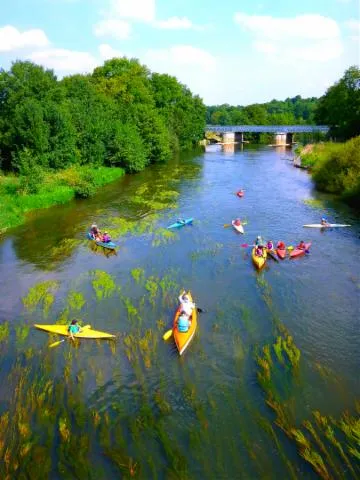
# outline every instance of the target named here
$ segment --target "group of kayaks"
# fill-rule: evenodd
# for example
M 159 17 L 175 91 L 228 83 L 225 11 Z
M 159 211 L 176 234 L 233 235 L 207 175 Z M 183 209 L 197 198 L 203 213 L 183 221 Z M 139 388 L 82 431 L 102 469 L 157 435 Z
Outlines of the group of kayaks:
M 256 247 L 253 247 L 252 252 L 252 259 L 255 266 L 259 271 L 265 266 L 267 258 L 269 256 L 276 260 L 278 258 L 282 260 L 286 258 L 288 251 L 290 258 L 294 258 L 302 256 L 309 252 L 311 246 L 311 242 L 307 242 L 302 248 L 298 247 L 287 247 L 283 245 L 274 249 L 262 248 L 262 255 L 260 256 L 256 254 Z

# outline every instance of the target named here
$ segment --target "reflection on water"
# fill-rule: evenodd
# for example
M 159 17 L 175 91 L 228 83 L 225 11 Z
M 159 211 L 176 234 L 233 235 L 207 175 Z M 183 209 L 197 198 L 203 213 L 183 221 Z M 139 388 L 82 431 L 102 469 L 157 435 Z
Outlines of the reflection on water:
M 358 373 L 360 358 L 358 323 L 360 279 L 356 262 L 359 244 L 359 219 L 347 208 L 329 201 L 329 196 L 314 195 L 309 175 L 293 167 L 279 149 L 247 147 L 227 153 L 211 145 L 205 154 L 154 167 L 106 187 L 96 197 L 37 213 L 26 225 L 8 233 L 0 245 L 0 353 L 1 357 L 0 426 L 0 478 L 300 478 L 357 478 L 360 474 L 358 458 L 360 380 Z M 179 357 L 172 340 L 164 342 L 161 335 L 171 327 L 177 296 L 182 288 L 191 288 L 196 302 L 201 309 L 197 334 L 184 356 Z M 268 262 L 266 269 L 258 274 L 252 265 L 249 247 L 258 235 L 293 246 L 301 239 L 312 241 L 311 254 L 296 261 Z M 59 339 L 32 328 L 33 323 L 66 323 L 75 317 L 99 330 L 117 334 L 117 341 L 66 341 L 52 349 L 47 345 Z M 88 227 L 93 222 L 108 230 L 119 247 L 117 255 L 109 254 L 84 238 Z M 352 224 L 352 229 L 322 232 L 303 230 L 303 223 L 317 223 L 324 210 L 328 218 Z M 243 236 L 224 226 L 237 216 L 248 219 Z M 165 229 L 178 218 L 192 216 L 194 224 L 174 231 Z M 234 194 L 240 186 L 247 191 L 241 200 Z

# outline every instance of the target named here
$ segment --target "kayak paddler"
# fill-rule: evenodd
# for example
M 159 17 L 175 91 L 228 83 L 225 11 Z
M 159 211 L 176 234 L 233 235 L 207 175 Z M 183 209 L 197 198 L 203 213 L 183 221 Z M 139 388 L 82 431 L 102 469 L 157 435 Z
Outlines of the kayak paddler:
M 75 319 L 73 319 L 68 327 L 68 331 L 70 336 L 73 341 L 74 339 L 74 335 L 75 335 L 81 332 L 81 328 L 79 324 L 78 326 L 78 321 Z
M 325 217 L 324 217 L 322 218 L 321 219 L 321 225 L 326 227 L 330 226 L 330 225 Z

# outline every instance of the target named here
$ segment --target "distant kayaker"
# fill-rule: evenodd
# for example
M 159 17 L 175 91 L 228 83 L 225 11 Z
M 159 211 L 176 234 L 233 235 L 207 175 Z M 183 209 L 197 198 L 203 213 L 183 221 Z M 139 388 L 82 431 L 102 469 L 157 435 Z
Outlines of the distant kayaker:
M 74 340 L 74 335 L 75 335 L 81 332 L 81 328 L 78 324 L 78 321 L 75 319 L 74 318 L 71 322 L 71 323 L 68 328 L 68 331 L 72 340 Z
M 242 219 L 238 218 L 234 220 L 234 225 L 236 226 L 240 226 L 242 225 L 241 220 Z
M 263 247 L 264 245 L 264 243 L 262 237 L 259 235 L 258 235 L 255 241 L 255 245 L 256 247 L 260 246 Z
M 321 219 L 321 225 L 324 226 L 330 226 L 330 225 L 325 217 L 324 217 L 322 218 Z
M 105 231 L 102 237 L 102 241 L 103 243 L 107 243 L 111 242 L 111 238 L 107 231 Z
M 186 223 L 185 219 L 183 219 L 179 218 L 178 220 L 177 218 L 177 222 L 181 224 L 185 224 Z
M 282 250 L 286 249 L 285 248 L 285 243 L 283 241 L 279 241 L 277 244 L 277 249 Z
M 90 234 L 94 240 L 100 241 L 102 240 L 101 235 L 101 233 L 96 224 L 93 224 L 91 227 Z
M 304 241 L 301 241 L 297 247 L 297 249 L 301 249 L 304 250 L 306 249 L 306 245 Z
M 195 304 L 194 303 L 190 301 L 190 299 L 184 290 L 180 296 L 179 295 L 179 300 L 181 307 L 181 313 L 185 313 L 188 317 L 190 317 L 194 308 L 195 308 Z
M 189 317 L 184 313 L 183 313 L 179 316 L 177 324 L 178 330 L 178 331 L 182 333 L 186 333 L 189 329 L 191 325 L 191 321 Z
M 274 249 L 274 245 L 272 241 L 271 240 L 267 242 L 266 246 L 268 250 L 272 250 Z
M 263 256 L 263 249 L 262 245 L 258 245 L 255 250 L 255 255 L 261 257 Z
M 244 195 L 244 191 L 245 190 L 241 189 L 237 192 L 237 195 L 241 197 L 242 196 Z

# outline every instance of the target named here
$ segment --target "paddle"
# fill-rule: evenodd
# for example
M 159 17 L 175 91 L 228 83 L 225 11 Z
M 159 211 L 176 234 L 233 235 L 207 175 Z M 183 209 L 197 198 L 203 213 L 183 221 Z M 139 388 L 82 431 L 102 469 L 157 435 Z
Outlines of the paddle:
M 59 345 L 67 340 L 71 339 L 71 336 L 67 336 L 66 338 L 59 341 L 57 341 L 49 345 L 49 348 L 51 348 L 55 347 Z M 91 328 L 91 325 L 84 325 L 86 326 L 82 327 L 82 330 L 89 329 Z

